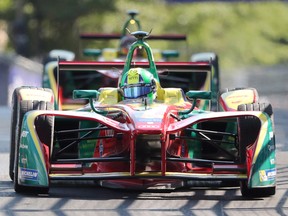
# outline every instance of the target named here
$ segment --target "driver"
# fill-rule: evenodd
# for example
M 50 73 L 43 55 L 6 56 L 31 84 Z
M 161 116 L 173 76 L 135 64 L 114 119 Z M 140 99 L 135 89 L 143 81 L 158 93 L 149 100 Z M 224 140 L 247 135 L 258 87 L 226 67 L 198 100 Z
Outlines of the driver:
M 119 83 L 120 90 L 124 99 L 131 99 L 142 98 L 146 97 L 151 104 L 156 97 L 156 82 L 152 74 L 148 71 L 142 68 L 131 68 L 122 78 L 120 85 Z

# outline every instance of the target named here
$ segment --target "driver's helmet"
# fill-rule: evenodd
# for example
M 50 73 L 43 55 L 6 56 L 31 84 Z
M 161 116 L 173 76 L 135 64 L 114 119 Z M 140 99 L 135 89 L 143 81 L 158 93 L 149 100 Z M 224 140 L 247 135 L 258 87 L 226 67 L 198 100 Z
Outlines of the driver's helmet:
M 124 77 L 122 77 L 121 82 L 119 86 L 121 90 L 122 94 L 125 99 L 133 99 L 138 98 L 145 97 L 149 98 L 151 102 L 156 98 L 156 83 L 154 78 L 152 74 L 148 71 L 142 68 L 133 68 L 128 71 L 128 72 L 124 74 Z

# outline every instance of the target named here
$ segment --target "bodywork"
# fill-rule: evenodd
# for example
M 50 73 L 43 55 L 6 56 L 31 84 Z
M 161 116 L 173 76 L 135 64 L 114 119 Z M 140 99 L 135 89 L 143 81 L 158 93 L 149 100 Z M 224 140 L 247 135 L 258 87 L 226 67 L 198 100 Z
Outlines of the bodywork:
M 162 88 L 156 103 L 146 105 L 140 100 L 122 100 L 115 88 L 102 88 L 99 92 L 98 99 L 92 104 L 98 113 L 94 112 L 89 105 L 74 111 L 32 111 L 26 114 L 22 125 L 19 154 L 19 184 L 29 186 L 41 186 L 48 187 L 50 180 L 97 180 L 104 186 L 123 188 L 145 188 L 161 184 L 179 187 L 192 180 L 248 180 L 249 187 L 253 188 L 274 186 L 276 181 L 275 144 L 272 120 L 266 113 L 253 111 L 249 112 L 211 112 L 198 109 L 188 112 L 192 105 L 183 95 L 179 95 L 180 89 Z M 41 143 L 34 125 L 36 119 L 42 115 L 54 117 L 53 143 Z M 60 71 L 81 69 L 81 71 L 121 67 L 119 63 L 101 63 L 60 62 L 59 67 Z M 238 121 L 247 118 L 251 118 L 259 124 L 259 128 L 251 128 L 257 134 L 252 142 L 246 146 L 241 146 L 241 128 Z M 156 65 L 159 71 L 162 67 L 172 71 L 211 71 L 211 66 L 206 63 L 188 63 L 168 64 Z M 196 92 L 190 91 L 190 98 L 195 94 L 195 98 L 199 97 Z M 149 66 L 144 63 L 137 63 L 140 67 Z

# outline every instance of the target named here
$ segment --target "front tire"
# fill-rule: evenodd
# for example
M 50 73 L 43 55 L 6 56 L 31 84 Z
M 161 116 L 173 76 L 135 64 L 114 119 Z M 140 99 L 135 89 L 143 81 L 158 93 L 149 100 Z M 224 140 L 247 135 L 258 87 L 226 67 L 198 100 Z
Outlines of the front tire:
M 266 197 L 270 196 L 275 195 L 276 191 L 276 187 L 274 186 L 275 187 L 258 188 L 249 188 L 247 184 L 247 181 L 241 181 L 240 183 L 240 187 L 241 193 L 243 197 L 253 198 L 262 197 Z
M 18 100 L 19 92 L 20 88 L 16 88 L 13 93 L 12 98 L 12 109 L 11 124 L 10 143 L 9 165 L 9 175 L 11 180 L 13 181 L 14 179 L 14 169 L 15 151 L 15 146 L 17 145 L 18 139 L 17 127 L 18 123 L 17 121 L 18 117 L 19 113 L 18 115 L 19 109 L 18 111 L 19 103 L 20 101 Z

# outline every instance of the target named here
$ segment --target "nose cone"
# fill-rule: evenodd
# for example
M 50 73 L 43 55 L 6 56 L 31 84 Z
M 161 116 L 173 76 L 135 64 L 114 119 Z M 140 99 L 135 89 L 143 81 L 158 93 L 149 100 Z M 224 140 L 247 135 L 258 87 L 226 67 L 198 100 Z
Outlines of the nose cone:
M 160 106 L 155 106 L 149 107 L 145 110 L 139 110 L 134 112 L 133 115 L 134 125 L 136 130 L 140 133 L 146 133 L 150 131 L 154 133 L 157 133 L 157 131 L 161 132 L 164 123 L 163 123 L 166 118 L 167 114 L 167 107 L 162 105 Z
M 135 129 L 139 131 L 147 130 L 152 131 L 161 131 L 162 124 L 164 117 L 165 119 L 165 114 L 164 110 L 166 109 L 160 110 L 162 109 L 151 109 L 149 110 L 136 112 L 137 117 L 135 119 Z

